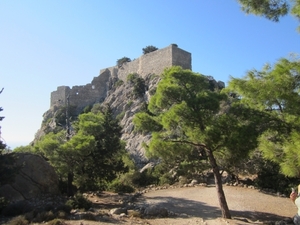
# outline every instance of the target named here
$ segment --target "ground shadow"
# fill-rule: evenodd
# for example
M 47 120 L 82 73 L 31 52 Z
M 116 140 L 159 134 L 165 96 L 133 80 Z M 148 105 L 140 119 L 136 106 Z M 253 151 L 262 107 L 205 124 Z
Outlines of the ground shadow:
M 188 200 L 183 198 L 169 197 L 147 197 L 141 196 L 138 201 L 142 206 L 142 204 L 146 205 L 157 205 L 166 208 L 166 209 L 175 213 L 179 215 L 179 216 L 185 214 L 189 216 L 202 218 L 205 220 L 210 220 L 218 218 L 222 216 L 221 211 L 219 207 L 210 206 L 204 202 L 198 201 Z M 261 221 L 277 221 L 282 220 L 287 218 L 285 217 L 270 213 L 255 211 L 242 211 L 230 210 L 231 216 L 236 219 L 243 218 L 248 219 L 252 221 L 260 220 Z

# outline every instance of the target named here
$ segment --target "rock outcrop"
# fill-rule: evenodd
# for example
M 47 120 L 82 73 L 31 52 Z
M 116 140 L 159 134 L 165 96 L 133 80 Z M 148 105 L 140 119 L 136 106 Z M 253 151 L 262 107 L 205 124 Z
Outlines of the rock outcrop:
M 191 54 L 181 49 L 176 45 L 173 44 L 165 48 L 144 55 L 139 58 L 125 64 L 120 67 L 112 67 L 100 71 L 100 75 L 89 84 L 81 86 L 77 86 L 70 88 L 66 86 L 58 87 L 57 91 L 51 92 L 51 108 L 44 115 L 44 120 L 40 129 L 36 134 L 34 142 L 40 139 L 43 135 L 56 129 L 59 125 L 55 119 L 56 112 L 61 108 L 66 106 L 66 102 L 69 101 L 70 105 L 74 104 L 77 112 L 82 112 L 84 107 L 99 104 L 108 104 L 114 112 L 114 115 L 120 119 L 120 123 L 123 128 L 121 140 L 126 141 L 126 149 L 139 168 L 143 168 L 149 161 L 145 155 L 145 151 L 142 145 L 150 140 L 151 134 L 141 134 L 134 132 L 134 126 L 132 122 L 134 115 L 142 109 L 148 103 L 151 96 L 155 93 L 156 87 L 160 79 L 160 75 L 165 68 L 178 65 L 185 69 L 191 69 Z M 145 87 L 144 93 L 138 96 L 134 95 L 135 89 L 135 84 L 127 80 L 129 74 L 136 74 L 144 81 Z M 208 79 L 214 86 L 225 87 L 224 82 L 216 81 L 209 75 Z
M 16 160 L 15 165 L 19 168 L 15 177 L 13 181 L 0 187 L 0 196 L 4 197 L 12 202 L 15 202 L 24 200 L 28 200 L 48 195 L 55 195 L 59 194 L 58 182 L 58 178 L 52 166 L 40 156 L 28 153 L 16 153 Z

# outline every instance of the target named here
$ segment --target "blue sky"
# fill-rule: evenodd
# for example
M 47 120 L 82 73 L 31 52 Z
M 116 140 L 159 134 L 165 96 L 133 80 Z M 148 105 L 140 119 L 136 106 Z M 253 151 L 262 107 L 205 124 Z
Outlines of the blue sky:
M 4 110 L 0 114 L 6 118 L 0 123 L 2 135 L 1 136 L 11 148 L 29 144 L 33 139 L 36 132 L 41 127 L 42 115 L 50 108 L 50 93 L 62 85 L 72 86 L 90 83 L 94 76 L 98 76 L 100 69 L 116 65 L 116 60 L 125 56 L 132 59 L 137 58 L 142 54 L 142 48 L 152 44 L 159 48 L 163 48 L 173 43 L 192 54 L 192 71 L 212 76 L 217 80 L 228 82 L 230 76 L 241 77 L 250 69 L 261 69 L 265 63 L 275 63 L 280 57 L 288 57 L 292 53 L 300 53 L 300 35 L 296 30 L 299 21 L 290 16 L 285 17 L 278 23 L 274 23 L 263 18 L 243 14 L 236 0 L 218 1 L 186 0 L 89 0 L 85 1 L 73 0 L 34 0 L 1 0 L 0 7 L 0 88 L 4 87 L 4 91 L 0 96 L 0 105 Z

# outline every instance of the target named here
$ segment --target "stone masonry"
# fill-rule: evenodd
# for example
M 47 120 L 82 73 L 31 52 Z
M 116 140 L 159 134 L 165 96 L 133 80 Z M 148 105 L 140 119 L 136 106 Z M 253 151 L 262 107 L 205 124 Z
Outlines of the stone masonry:
M 100 74 L 98 77 L 94 77 L 91 83 L 85 85 L 69 87 L 67 86 L 59 86 L 56 91 L 51 92 L 51 101 L 50 106 L 59 105 L 66 105 L 68 95 L 70 105 L 76 105 L 79 111 L 89 105 L 102 102 L 107 97 L 108 93 L 112 86 L 114 80 L 121 80 L 126 81 L 128 74 L 135 73 L 139 74 L 142 78 L 150 74 L 161 74 L 164 70 L 166 68 L 176 65 L 180 66 L 184 69 L 191 69 L 191 53 L 188 52 L 181 49 L 175 44 L 168 45 L 169 46 L 141 56 L 133 61 L 123 64 L 121 67 L 115 66 L 100 70 Z

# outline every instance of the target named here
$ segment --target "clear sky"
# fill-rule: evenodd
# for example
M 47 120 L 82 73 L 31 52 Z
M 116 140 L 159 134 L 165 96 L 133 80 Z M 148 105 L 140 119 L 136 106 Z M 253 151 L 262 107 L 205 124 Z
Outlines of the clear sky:
M 2 137 L 10 148 L 29 144 L 34 138 L 35 133 L 41 126 L 42 116 L 50 107 L 50 93 L 56 90 L 57 86 L 67 86 L 84 85 L 91 82 L 94 76 L 98 76 L 101 69 L 115 65 L 117 60 L 125 56 L 132 59 L 137 58 L 142 54 L 142 48 L 152 44 L 158 48 L 163 48 L 173 43 L 192 54 L 192 71 L 212 76 L 217 80 L 228 82 L 230 76 L 241 77 L 245 75 L 246 71 L 254 68 L 259 69 L 267 62 L 272 64 L 282 57 L 288 57 L 292 53 L 300 53 L 300 34 L 295 30 L 299 24 L 297 20 L 290 16 L 284 17 L 278 24 L 262 18 L 244 14 L 236 0 L 205 1 L 201 0 L 65 0 L 0 0 L 0 89 L 4 86 L 4 90 L 0 97 L 0 105 L 4 110 L 0 112 L 0 116 L 5 116 L 4 120 L 0 122 Z

